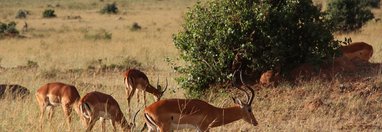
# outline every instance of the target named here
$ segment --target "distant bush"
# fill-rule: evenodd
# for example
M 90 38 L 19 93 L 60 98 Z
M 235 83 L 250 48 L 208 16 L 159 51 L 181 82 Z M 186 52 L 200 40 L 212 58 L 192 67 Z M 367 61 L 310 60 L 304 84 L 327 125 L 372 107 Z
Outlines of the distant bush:
M 85 31 L 84 39 L 85 37 L 85 39 L 96 40 L 111 40 L 112 38 L 112 33 L 108 32 L 104 29 L 100 29 L 100 30 L 93 32 Z
M 15 17 L 15 18 L 20 19 L 25 19 L 27 16 L 28 15 L 30 14 L 29 11 L 21 9 L 19 10 L 18 11 Z
M 19 31 L 16 28 L 16 23 L 14 22 L 4 23 L 0 22 L 0 38 L 6 36 L 17 36 L 19 35 Z
M 141 26 L 136 22 L 134 22 L 131 27 L 130 30 L 132 31 L 136 31 L 141 29 Z
M 26 67 L 27 66 L 29 68 L 35 68 L 39 67 L 37 62 L 29 60 L 28 59 Z
M 108 4 L 107 4 L 101 9 L 100 13 L 105 14 L 114 14 L 118 13 L 118 6 L 117 8 L 115 1 L 114 3 Z
M 368 21 L 374 18 L 374 16 L 371 11 L 368 7 L 369 4 L 368 1 L 360 0 L 331 0 L 328 4 L 327 14 L 327 18 L 332 24 L 336 31 L 344 32 L 348 32 L 353 31 L 359 29 Z
M 47 9 L 43 11 L 43 18 L 52 18 L 56 17 L 55 10 L 51 9 Z
M 121 62 L 116 64 L 106 64 L 104 61 L 104 59 L 100 59 L 92 61 L 89 62 L 87 68 L 89 70 L 106 71 L 112 70 L 121 71 L 131 68 L 135 68 L 142 69 L 142 63 L 136 60 L 135 58 L 131 57 L 124 57 Z
M 46 79 L 51 79 L 57 77 L 57 75 L 61 72 L 57 69 L 50 69 L 48 70 L 44 70 L 40 71 L 40 72 L 39 76 Z
M 380 8 L 380 0 L 366 0 L 368 5 L 374 8 Z

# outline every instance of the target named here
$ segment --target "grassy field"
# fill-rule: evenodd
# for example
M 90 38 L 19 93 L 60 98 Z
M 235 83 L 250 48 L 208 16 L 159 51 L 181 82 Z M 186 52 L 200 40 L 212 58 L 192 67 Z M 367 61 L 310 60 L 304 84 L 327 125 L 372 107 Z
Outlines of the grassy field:
M 0 40 L 0 70 L 0 83 L 19 84 L 30 89 L 33 95 L 23 100 L 0 100 L 0 118 L 0 131 L 38 131 L 38 121 L 39 111 L 34 96 L 35 91 L 41 86 L 48 82 L 57 81 L 75 85 L 78 89 L 81 95 L 94 90 L 112 94 L 119 103 L 127 118 L 127 103 L 124 88 L 122 71 L 112 66 L 121 66 L 133 61 L 148 74 L 149 79 L 154 80 L 160 76 L 160 83 L 164 84 L 166 77 L 169 81 L 169 90 L 163 98 L 184 98 L 183 90 L 173 81 L 177 75 L 164 59 L 178 57 L 178 52 L 172 43 L 172 35 L 180 30 L 183 21 L 182 17 L 189 7 L 196 3 L 196 0 L 115 0 L 120 12 L 115 15 L 105 15 L 97 12 L 107 3 L 115 2 L 107 0 L 101 1 L 83 0 L 79 1 L 73 0 L 60 1 L 42 0 L 0 0 L 0 22 L 16 21 L 18 30 L 22 28 L 24 22 L 28 22 L 29 30 L 21 34 L 27 37 L 22 39 L 10 38 Z M 382 105 L 382 81 L 381 68 L 371 74 L 352 82 L 342 82 L 342 80 L 336 80 L 329 82 L 314 81 L 295 87 L 284 84 L 276 88 L 261 89 L 257 91 L 253 106 L 255 116 L 260 124 L 256 128 L 241 120 L 228 125 L 212 129 L 212 131 L 306 131 L 382 131 Z M 382 35 L 382 22 L 371 21 L 358 32 L 347 34 L 337 34 L 336 38 L 343 41 L 345 37 L 351 37 L 353 42 L 362 41 L 373 45 L 375 51 L 371 62 L 382 62 Z M 62 131 L 66 129 L 62 110 L 59 106 L 52 121 L 44 126 L 44 131 Z M 226 95 L 217 96 L 212 93 L 205 99 L 216 106 L 223 107 L 233 106 L 233 101 Z M 72 131 L 85 131 L 77 115 L 73 114 Z M 42 11 L 49 8 L 55 9 L 58 18 L 42 19 Z M 16 12 L 21 8 L 31 12 L 27 19 L 15 19 Z M 143 117 L 141 112 L 136 122 L 139 128 L 143 125 Z M 134 31 L 130 28 L 135 22 L 142 26 L 141 30 Z M 382 18 L 382 9 L 374 9 L 376 18 Z M 339 89 L 340 84 L 350 85 L 348 90 Z M 134 111 L 144 107 L 135 103 L 133 103 Z M 100 131 L 100 126 L 98 122 L 93 131 Z M 69 19 L 79 15 L 82 19 Z M 149 95 L 150 103 L 154 99 Z M 108 128 L 111 131 L 110 123 Z M 367 78 L 372 78 L 370 82 Z

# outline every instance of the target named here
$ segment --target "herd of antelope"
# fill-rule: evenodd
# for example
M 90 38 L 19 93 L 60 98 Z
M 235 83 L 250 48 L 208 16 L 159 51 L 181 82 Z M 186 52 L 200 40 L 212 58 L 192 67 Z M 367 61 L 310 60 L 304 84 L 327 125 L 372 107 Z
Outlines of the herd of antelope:
M 241 119 L 255 126 L 258 124 L 252 112 L 252 104 L 254 97 L 254 90 L 244 83 L 240 71 L 240 78 L 242 85 L 246 90 L 240 87 L 237 88 L 245 92 L 247 99 L 245 102 L 233 97 L 236 106 L 225 108 L 218 108 L 204 101 L 196 99 L 161 99 L 167 88 L 167 78 L 166 81 L 166 86 L 163 91 L 161 87 L 158 83 L 156 88 L 150 84 L 147 76 L 142 71 L 135 69 L 129 69 L 123 73 L 129 113 L 130 115 L 130 102 L 136 90 L 144 92 L 144 105 L 146 101 L 145 93 L 147 92 L 155 96 L 156 101 L 144 109 L 144 113 L 142 117 L 145 119 L 145 124 L 150 132 L 156 131 L 165 132 L 187 128 L 192 128 L 202 132 L 209 131 L 210 128 L 227 124 Z M 39 88 L 35 95 L 41 112 L 40 119 L 40 128 L 43 128 L 44 115 L 47 111 L 49 120 L 53 117 L 54 107 L 61 105 L 69 128 L 70 130 L 71 114 L 73 108 L 80 117 L 81 121 L 86 127 L 86 131 L 91 131 L 97 120 L 101 120 L 102 125 L 101 130 L 105 131 L 105 124 L 104 120 L 110 120 L 115 132 L 117 123 L 124 131 L 131 131 L 135 125 L 135 119 L 139 111 L 135 113 L 132 123 L 127 121 L 117 101 L 110 95 L 96 91 L 90 92 L 81 98 L 75 86 L 58 82 L 54 82 L 43 85 Z M 139 96 L 137 96 L 138 100 L 139 103 Z M 249 94 L 247 90 L 251 92 Z
M 168 83 L 166 78 L 166 85 L 164 89 L 157 83 L 156 87 L 151 85 L 146 74 L 139 70 L 135 69 L 129 69 L 123 73 L 128 106 L 128 113 L 131 114 L 131 100 L 134 94 L 137 93 L 137 100 L 139 104 L 139 93 L 143 93 L 143 101 L 145 106 L 142 117 L 144 120 L 149 132 L 159 131 L 165 132 L 187 128 L 195 129 L 201 132 L 209 131 L 210 128 L 220 126 L 242 119 L 255 127 L 258 123 L 253 114 L 251 105 L 253 101 L 255 93 L 253 89 L 244 82 L 241 71 L 240 72 L 240 78 L 237 78 L 237 69 L 233 75 L 233 80 L 241 80 L 239 81 L 233 81 L 233 86 L 242 91 L 248 100 L 244 101 L 234 97 L 233 100 L 236 105 L 228 108 L 219 108 L 212 105 L 205 101 L 194 99 L 160 99 L 167 89 Z M 101 130 L 105 131 L 105 124 L 104 120 L 110 120 L 115 132 L 117 123 L 124 131 L 133 131 L 135 124 L 135 119 L 139 111 L 139 109 L 135 114 L 132 121 L 128 123 L 117 101 L 111 95 L 95 91 L 90 92 L 81 97 L 75 86 L 58 82 L 52 82 L 44 85 L 39 88 L 35 95 L 37 101 L 40 109 L 40 128 L 43 129 L 44 119 L 44 114 L 48 112 L 48 118 L 50 121 L 54 113 L 54 108 L 61 105 L 65 116 L 68 127 L 70 130 L 71 116 L 73 108 L 79 116 L 82 123 L 86 127 L 86 131 L 91 131 L 97 120 L 101 120 L 102 125 Z M 373 49 L 371 45 L 363 42 L 358 42 L 339 48 L 343 55 L 334 60 L 340 61 L 353 62 L 357 61 L 368 62 L 373 53 Z M 7 91 L 10 93 L 21 93 L 30 94 L 27 89 L 18 85 L 0 85 L 0 96 Z M 271 70 L 264 73 L 260 79 L 260 83 L 270 83 L 275 73 Z M 146 92 L 152 94 L 156 99 L 154 103 L 146 106 Z M 302 64 L 300 67 L 306 67 L 310 66 Z M 349 66 L 349 63 L 343 64 Z

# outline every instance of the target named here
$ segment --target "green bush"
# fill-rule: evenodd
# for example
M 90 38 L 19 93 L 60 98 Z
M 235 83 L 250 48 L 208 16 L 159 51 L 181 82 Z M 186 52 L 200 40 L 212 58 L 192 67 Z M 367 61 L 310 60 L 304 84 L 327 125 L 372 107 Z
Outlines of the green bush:
M 114 14 L 118 13 L 118 6 L 117 8 L 115 1 L 114 3 L 108 4 L 107 4 L 102 8 L 100 12 L 103 14 Z
M 27 16 L 28 15 L 30 14 L 29 11 L 21 9 L 19 10 L 18 11 L 15 17 L 15 18 L 20 19 L 25 19 Z
M 55 10 L 51 9 L 47 9 L 43 11 L 43 18 L 52 18 L 56 17 Z
M 373 8 L 380 8 L 380 0 L 366 0 L 367 4 Z
M 9 24 L 0 22 L 0 37 L 4 36 L 5 35 L 15 36 L 19 35 L 19 31 L 16 28 L 17 23 L 16 25 L 16 23 L 12 21 L 12 22 L 7 23 Z
M 136 58 L 130 57 L 129 56 L 127 57 L 122 58 L 121 62 L 116 64 L 107 64 L 103 61 L 107 59 L 101 59 L 95 60 L 88 62 L 87 70 L 94 70 L 107 71 L 111 70 L 118 71 L 122 71 L 126 70 L 130 68 L 134 68 L 143 69 L 142 65 L 143 64 L 135 59 Z
M 142 27 L 136 22 L 134 22 L 131 27 L 130 30 L 131 31 L 136 31 L 141 30 Z
M 327 19 L 331 21 L 332 24 L 336 31 L 344 32 L 348 32 L 353 31 L 359 29 L 368 21 L 374 18 L 374 16 L 368 7 L 368 2 L 363 0 L 332 0 L 328 2 Z
M 180 51 L 180 58 L 186 62 L 186 65 L 180 66 L 176 66 L 176 70 L 183 75 L 176 79 L 181 86 L 186 89 L 191 96 L 200 96 L 210 85 L 221 84 L 231 80 L 233 71 L 237 69 L 232 65 L 236 54 L 241 54 L 242 58 L 238 62 L 244 64 L 243 70 L 247 73 L 251 73 L 254 76 L 258 76 L 263 71 L 280 67 L 282 74 L 287 74 L 292 68 L 301 63 L 319 63 L 333 56 L 338 45 L 331 33 L 318 8 L 314 6 L 311 0 L 287 0 L 280 2 L 270 1 L 259 3 L 249 0 L 213 0 L 205 3 L 199 2 L 187 12 L 182 31 L 174 35 L 174 44 Z

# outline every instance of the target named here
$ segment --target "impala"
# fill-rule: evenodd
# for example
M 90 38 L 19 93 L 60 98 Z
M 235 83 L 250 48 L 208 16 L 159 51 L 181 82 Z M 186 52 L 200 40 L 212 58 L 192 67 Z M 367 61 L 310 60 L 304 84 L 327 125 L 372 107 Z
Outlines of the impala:
M 373 53 L 373 47 L 370 45 L 366 43 L 362 42 L 354 42 L 349 45 L 340 47 L 340 51 L 342 52 L 343 56 L 349 59 L 350 60 L 359 59 L 368 62 L 371 57 L 372 57 Z
M 71 114 L 73 105 L 75 106 L 74 108 L 77 113 L 79 112 L 78 109 L 75 104 L 79 102 L 80 96 L 75 86 L 70 85 L 58 82 L 53 82 L 55 83 L 48 83 L 39 88 L 36 93 L 36 98 L 41 112 L 40 119 L 41 127 L 42 129 L 43 121 L 43 116 L 46 110 L 48 109 L 49 121 L 52 117 L 54 112 L 54 107 L 61 105 L 65 114 L 67 121 L 69 127 L 70 125 L 71 120 L 70 115 Z
M 272 86 L 277 86 L 278 83 L 280 79 L 279 73 L 277 71 L 273 70 L 269 70 L 263 73 L 262 74 L 259 80 L 260 85 L 267 87 Z
M 123 114 L 117 101 L 110 95 L 95 91 L 88 93 L 80 99 L 79 106 L 82 120 L 87 127 L 87 131 L 91 131 L 97 120 L 101 119 L 102 128 L 101 128 L 103 132 L 105 129 L 105 124 L 104 119 L 106 119 L 111 120 L 111 121 L 114 131 L 116 131 L 116 127 L 115 125 L 116 123 L 122 127 L 123 131 L 129 131 L 133 127 L 133 123 L 128 123 Z M 137 112 L 134 117 L 134 121 L 133 122 L 135 121 L 135 116 L 136 116 L 138 112 Z
M 201 132 L 209 131 L 210 127 L 215 127 L 223 125 L 242 119 L 247 122 L 255 126 L 258 124 L 252 112 L 251 104 L 253 100 L 254 96 L 254 90 L 250 88 L 250 87 L 243 83 L 242 76 L 241 80 L 244 86 L 251 92 L 251 97 L 244 89 L 238 88 L 244 91 L 247 97 L 247 102 L 243 102 L 237 98 L 233 98 L 236 105 L 232 107 L 226 108 L 218 108 L 204 101 L 195 99 L 171 99 L 161 100 L 154 103 L 148 106 L 144 109 L 144 113 L 145 121 L 148 127 L 150 132 L 154 131 L 167 132 L 178 129 L 189 128 L 194 128 Z
M 124 82 L 126 86 L 126 89 L 125 89 L 127 97 L 128 102 L 129 112 L 130 114 L 130 102 L 136 90 L 137 89 L 143 92 L 145 107 L 146 105 L 146 97 L 145 92 L 147 92 L 155 96 L 157 101 L 160 100 L 160 99 L 167 88 L 167 78 L 166 81 L 166 86 L 164 90 L 162 92 L 161 89 L 162 89 L 160 85 L 159 84 L 159 78 L 157 84 L 157 88 L 153 87 L 149 82 L 148 78 L 144 73 L 139 70 L 135 69 L 130 69 L 126 71 L 125 71 L 123 75 L 124 75 Z M 139 95 L 137 92 L 137 98 L 139 103 Z

